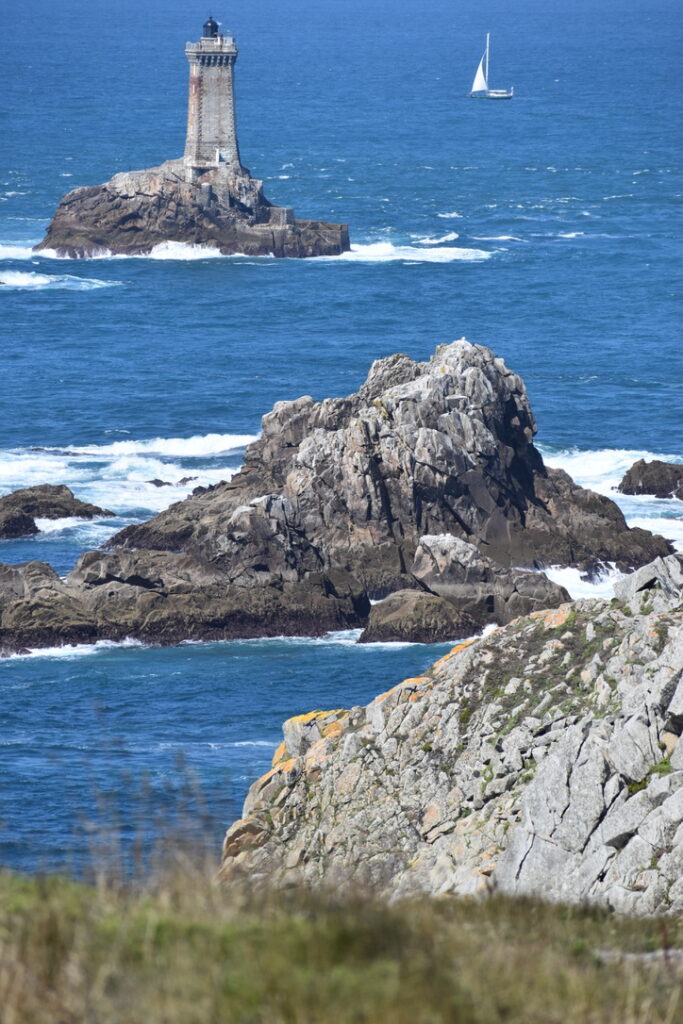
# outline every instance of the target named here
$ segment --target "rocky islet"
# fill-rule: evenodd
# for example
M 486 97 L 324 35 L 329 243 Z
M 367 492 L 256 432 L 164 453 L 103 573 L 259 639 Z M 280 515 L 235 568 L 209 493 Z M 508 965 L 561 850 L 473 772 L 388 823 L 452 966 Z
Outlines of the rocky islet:
M 521 572 L 551 564 L 576 565 L 590 572 L 605 561 L 630 569 L 671 553 L 670 543 L 641 529 L 629 529 L 618 507 L 608 499 L 580 488 L 564 473 L 547 469 L 532 441 L 536 427 L 522 380 L 488 349 L 462 340 L 440 347 L 427 363 L 398 354 L 376 362 L 358 393 L 316 403 L 310 396 L 278 404 L 263 419 L 261 438 L 247 448 L 242 469 L 232 480 L 198 492 L 143 524 L 127 527 L 112 538 L 105 550 L 87 552 L 64 581 L 44 564 L 8 567 L 5 584 L 0 585 L 0 647 L 9 650 L 79 641 L 133 637 L 152 643 L 278 635 L 320 635 L 329 630 L 366 625 L 371 602 L 401 590 L 418 590 L 446 601 L 469 622 L 505 621 L 512 615 L 565 601 L 567 594 L 538 573 Z

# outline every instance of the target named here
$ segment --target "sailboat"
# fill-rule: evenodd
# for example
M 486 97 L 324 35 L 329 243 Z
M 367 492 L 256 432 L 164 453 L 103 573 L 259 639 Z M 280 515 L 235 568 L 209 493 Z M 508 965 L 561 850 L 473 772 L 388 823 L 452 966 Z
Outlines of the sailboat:
M 511 86 L 510 90 L 492 89 L 488 88 L 489 70 L 490 34 L 486 34 L 486 47 L 477 69 L 469 96 L 475 98 L 500 99 L 511 99 L 514 94 L 514 88 Z

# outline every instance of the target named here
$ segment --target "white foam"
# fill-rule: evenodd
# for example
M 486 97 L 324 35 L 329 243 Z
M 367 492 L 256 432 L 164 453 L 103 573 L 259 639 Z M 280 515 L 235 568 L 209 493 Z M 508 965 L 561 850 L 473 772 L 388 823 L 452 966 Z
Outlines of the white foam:
M 678 502 L 681 512 L 680 518 L 658 517 L 641 517 L 635 516 L 627 520 L 630 527 L 640 527 L 661 535 L 673 543 L 675 549 L 683 553 L 683 502 Z
M 168 241 L 155 246 L 147 256 L 140 257 L 158 260 L 170 260 L 183 261 L 222 258 L 223 254 L 218 249 L 208 246 L 192 245 L 187 243 L 172 241 Z
M 13 243 L 0 244 L 0 260 L 10 260 L 14 261 L 25 260 L 32 260 L 36 261 L 40 258 L 62 259 L 67 257 L 59 257 L 54 250 L 42 250 L 38 253 L 34 252 L 32 245 L 35 243 L 28 243 L 24 245 L 20 245 Z
M 437 245 L 448 242 L 454 241 L 459 238 L 459 234 L 456 232 L 451 232 L 447 234 L 439 237 L 431 237 L 417 238 L 416 240 L 417 244 L 424 245 Z
M 40 532 L 46 534 L 53 534 L 68 531 L 86 524 L 89 526 L 95 524 L 101 525 L 103 519 L 111 523 L 110 517 L 99 517 L 89 520 L 77 517 L 64 517 L 55 519 L 51 518 L 35 517 L 34 520 Z M 111 533 L 111 524 L 108 529 Z
M 442 219 L 462 219 L 463 215 L 455 211 L 451 212 L 447 212 L 439 213 L 436 216 Z
M 573 599 L 594 598 L 612 599 L 614 585 L 618 580 L 623 578 L 624 574 L 618 571 L 614 566 L 610 566 L 596 579 L 587 580 L 583 578 L 584 575 L 579 569 L 555 566 L 545 570 L 546 574 L 551 581 L 565 588 Z
M 351 245 L 351 251 L 335 256 L 315 257 L 316 263 L 328 261 L 361 262 L 373 263 L 399 261 L 411 261 L 417 263 L 445 263 L 458 260 L 469 261 L 480 261 L 490 258 L 494 253 L 477 249 L 445 247 L 421 248 L 417 246 L 403 245 L 395 245 L 390 242 L 379 242 L 362 245 Z
M 237 451 L 258 439 L 258 435 L 236 434 L 222 434 L 212 433 L 204 435 L 197 435 L 186 438 L 165 438 L 159 437 L 147 440 L 131 440 L 117 441 L 107 445 L 76 445 L 54 450 L 68 452 L 77 455 L 87 455 L 108 457 L 126 455 L 157 455 L 183 458 L 206 457 L 226 454 Z M 47 447 L 46 451 L 53 450 Z
M 508 241 L 525 242 L 529 241 L 516 236 L 506 235 L 501 235 L 499 236 L 471 236 L 474 240 L 483 241 Z
M 614 497 L 613 493 L 627 470 L 639 459 L 678 462 L 683 461 L 681 454 L 657 454 L 642 450 L 618 449 L 580 450 L 576 448 L 554 451 L 548 449 L 542 445 L 538 445 L 547 466 L 565 470 L 578 484 L 600 493 Z
M 139 648 L 145 646 L 139 641 L 129 638 L 118 642 L 106 640 L 101 640 L 91 644 L 65 645 L 41 648 L 30 650 L 25 653 L 10 654 L 5 660 L 10 661 L 20 658 L 43 658 L 71 660 L 98 654 L 114 649 Z
M 32 272 L 10 271 L 0 271 L 0 285 L 10 289 L 30 289 L 34 290 L 53 289 L 66 289 L 80 291 L 86 291 L 119 285 L 121 282 L 76 277 L 72 275 L 49 275 Z
M 0 451 L 0 494 L 9 493 L 19 488 L 45 483 L 64 484 L 72 488 L 78 497 L 120 514 L 163 511 L 171 503 L 184 499 L 194 487 L 211 485 L 232 478 L 236 466 L 225 466 L 225 459 L 235 460 L 240 450 L 257 438 L 253 435 L 227 434 L 210 434 L 183 438 L 163 438 L 117 441 L 107 445 L 71 446 L 62 449 L 50 448 L 33 451 L 24 449 Z M 99 522 L 78 520 L 70 524 L 59 520 L 46 522 L 45 531 L 78 530 L 80 537 L 108 529 Z M 195 465 L 201 459 L 215 460 L 215 464 L 208 466 Z M 157 487 L 150 482 L 157 478 L 170 486 Z
M 677 550 L 683 551 L 683 501 L 675 499 L 660 499 L 646 495 L 629 495 L 618 493 L 617 488 L 627 470 L 638 460 L 643 459 L 647 461 L 658 460 L 677 463 L 683 461 L 681 454 L 655 453 L 641 450 L 607 449 L 582 451 L 574 449 L 557 452 L 547 451 L 539 446 L 547 466 L 564 470 L 580 485 L 598 493 L 608 496 L 620 507 L 630 528 L 636 526 L 662 535 L 673 542 Z

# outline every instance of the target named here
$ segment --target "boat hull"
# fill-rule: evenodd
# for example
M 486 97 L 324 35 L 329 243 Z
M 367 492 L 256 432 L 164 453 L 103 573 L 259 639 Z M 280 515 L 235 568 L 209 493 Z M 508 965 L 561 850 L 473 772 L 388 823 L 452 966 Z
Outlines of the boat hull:
M 490 90 L 485 92 L 470 93 L 470 98 L 476 98 L 494 100 L 507 100 L 512 99 L 514 94 L 513 91 L 494 90 Z

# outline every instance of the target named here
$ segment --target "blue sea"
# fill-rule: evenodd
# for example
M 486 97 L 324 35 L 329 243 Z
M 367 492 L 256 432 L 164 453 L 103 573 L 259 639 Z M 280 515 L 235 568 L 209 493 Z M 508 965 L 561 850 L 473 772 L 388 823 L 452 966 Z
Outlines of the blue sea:
M 182 154 L 186 111 L 186 40 L 198 38 L 208 7 L 190 1 L 35 0 L 30 7 L 5 3 L 0 10 L 0 323 L 2 331 L 0 494 L 34 483 L 64 483 L 116 515 L 89 523 L 66 520 L 47 523 L 36 539 L 0 543 L 0 561 L 46 560 L 66 574 L 82 551 L 98 545 L 123 525 L 147 518 L 196 486 L 230 477 L 273 402 L 306 394 L 319 398 L 354 391 L 373 360 L 400 350 L 423 360 L 440 344 L 462 336 L 490 347 L 526 380 L 545 458 L 587 486 L 611 495 L 624 470 L 638 457 L 683 459 L 683 386 L 681 342 L 681 163 L 683 13 L 679 0 L 539 0 L 452 2 L 444 0 L 296 0 L 215 6 L 212 13 L 238 38 L 237 99 L 241 155 L 271 200 L 309 217 L 349 222 L 353 250 L 341 257 L 306 261 L 224 257 L 170 243 L 146 258 L 71 261 L 32 254 L 63 192 Z M 0 863 L 21 870 L 85 869 L 103 834 L 124 851 L 137 839 L 151 849 L 173 821 L 191 838 L 208 832 L 216 848 L 252 780 L 268 767 L 284 717 L 311 709 L 353 705 L 426 668 L 445 648 L 414 645 L 354 645 L 355 633 L 317 639 L 287 639 L 155 648 L 106 644 L 40 652 L 0 662 Z M 629 522 L 649 526 L 683 546 L 683 502 L 619 498 Z M 490 30 L 492 87 L 516 87 L 512 102 L 493 103 L 466 97 Z M 609 592 L 609 577 L 595 590 L 561 566 L 554 572 L 575 594 Z

